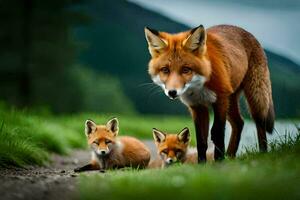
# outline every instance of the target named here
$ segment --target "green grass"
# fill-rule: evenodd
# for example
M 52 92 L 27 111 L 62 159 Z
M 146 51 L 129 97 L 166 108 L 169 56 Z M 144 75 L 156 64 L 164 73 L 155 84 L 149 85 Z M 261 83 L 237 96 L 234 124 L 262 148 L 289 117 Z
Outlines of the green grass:
M 123 115 L 109 114 L 96 114 L 90 113 L 56 116 L 50 114 L 46 112 L 27 110 L 18 110 L 14 108 L 10 108 L 0 103 L 0 167 L 16 166 L 21 167 L 28 165 L 41 165 L 49 162 L 49 153 L 67 154 L 73 148 L 86 148 L 86 139 L 84 133 L 84 123 L 86 119 L 92 119 L 99 124 L 104 124 L 111 118 L 115 116 L 119 118 L 120 124 L 120 135 L 128 135 L 135 136 L 141 139 L 152 139 L 152 128 L 155 127 L 165 130 L 177 132 L 187 125 L 191 128 L 193 127 L 191 120 L 186 117 L 154 116 Z
M 300 193 L 299 187 L 300 183 L 300 133 L 296 138 L 287 137 L 287 138 L 273 142 L 269 153 L 262 154 L 254 152 L 249 152 L 238 159 L 232 160 L 227 159 L 221 163 L 217 163 L 198 165 L 186 165 L 176 166 L 161 170 L 162 169 L 141 170 L 111 171 L 105 174 L 88 175 L 82 174 L 80 178 L 80 199 L 112 199 L 141 199 L 145 200 L 150 199 L 249 199 L 300 199 Z
M 65 154 L 72 148 L 79 148 L 85 146 L 85 137 L 77 131 L 71 124 L 67 124 L 55 117 L 47 115 L 40 115 L 31 113 L 27 111 L 19 111 L 12 108 L 7 108 L 2 105 L 0 109 L 0 122 L 1 126 L 0 133 L 0 167 L 19 166 L 19 167 L 27 165 L 41 165 L 46 163 L 49 157 L 49 153 L 53 152 L 54 153 Z

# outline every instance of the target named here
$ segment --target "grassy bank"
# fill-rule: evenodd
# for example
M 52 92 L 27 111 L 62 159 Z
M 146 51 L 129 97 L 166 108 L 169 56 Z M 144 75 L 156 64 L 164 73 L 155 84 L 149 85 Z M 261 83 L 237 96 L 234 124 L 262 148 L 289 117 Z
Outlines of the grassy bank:
M 2 105 L 0 105 L 0 167 L 35 165 L 41 165 L 47 162 L 49 157 L 49 153 L 67 154 L 73 148 L 86 148 L 86 139 L 84 133 L 84 123 L 86 119 L 92 119 L 98 123 L 106 123 L 107 120 L 114 116 L 118 117 L 120 122 L 120 135 L 131 135 L 143 139 L 152 139 L 152 135 L 151 131 L 153 127 L 158 127 L 162 129 L 176 132 L 186 126 L 193 127 L 190 119 L 182 117 L 169 117 L 126 115 L 104 114 L 91 114 L 87 113 L 83 114 L 56 116 L 41 111 L 19 110 Z
M 271 152 L 265 154 L 253 153 L 249 153 L 235 160 L 226 160 L 221 163 L 215 163 L 211 164 L 190 166 L 184 165 L 171 167 L 163 170 L 149 170 L 137 171 L 133 170 L 121 171 L 112 171 L 105 174 L 98 174 L 93 176 L 81 175 L 80 184 L 80 199 L 98 199 L 101 195 L 101 199 L 144 199 L 142 200 L 151 199 L 300 199 L 300 193 L 299 189 L 300 179 L 300 135 L 295 139 L 289 138 L 278 140 L 271 144 Z
M 85 147 L 84 138 L 78 131 L 76 127 L 50 115 L 46 114 L 36 114 L 26 111 L 21 111 L 1 106 L 0 113 L 1 124 L 0 135 L 0 167 L 33 165 L 37 164 L 40 165 L 48 161 L 49 153 L 53 152 L 61 154 L 66 154 L 70 148 L 78 148 Z

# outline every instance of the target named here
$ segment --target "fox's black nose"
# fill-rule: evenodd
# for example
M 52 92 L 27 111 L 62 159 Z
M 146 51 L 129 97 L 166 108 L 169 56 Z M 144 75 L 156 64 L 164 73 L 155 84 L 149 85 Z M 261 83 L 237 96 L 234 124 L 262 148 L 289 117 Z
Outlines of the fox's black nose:
M 169 96 L 174 99 L 175 98 L 177 97 L 177 91 L 175 90 L 169 90 L 168 93 Z
M 105 155 L 107 153 L 103 150 L 102 149 L 100 153 L 103 155 Z
M 167 165 L 170 165 L 175 161 L 171 158 L 167 158 L 165 162 L 166 162 Z

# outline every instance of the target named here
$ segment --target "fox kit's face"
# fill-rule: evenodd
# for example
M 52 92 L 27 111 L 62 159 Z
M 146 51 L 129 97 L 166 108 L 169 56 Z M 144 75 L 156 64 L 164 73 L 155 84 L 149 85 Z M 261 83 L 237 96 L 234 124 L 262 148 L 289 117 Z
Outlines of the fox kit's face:
M 87 120 L 85 124 L 85 132 L 87 137 L 88 143 L 97 156 L 101 157 L 102 156 L 108 156 L 111 151 L 113 147 L 116 143 L 116 137 L 118 133 L 118 122 L 117 118 L 112 118 L 114 119 L 109 120 L 106 125 L 97 125 L 91 120 Z
M 171 34 L 163 32 L 159 32 L 145 27 L 145 33 L 149 48 L 150 53 L 152 57 L 151 61 L 149 63 L 149 73 L 153 81 L 157 84 L 162 87 L 166 95 L 173 99 L 180 97 L 188 90 L 196 87 L 200 90 L 209 77 L 211 72 L 210 63 L 208 60 L 206 53 L 206 33 L 202 25 L 190 31 L 176 34 Z
M 190 135 L 189 130 L 188 128 L 184 128 L 180 133 L 176 134 L 167 134 L 163 132 L 156 129 L 153 129 L 153 135 L 157 148 L 158 153 L 161 158 L 163 161 L 165 166 L 168 166 L 174 163 L 178 162 L 182 162 L 186 159 L 186 155 L 188 147 L 190 140 Z

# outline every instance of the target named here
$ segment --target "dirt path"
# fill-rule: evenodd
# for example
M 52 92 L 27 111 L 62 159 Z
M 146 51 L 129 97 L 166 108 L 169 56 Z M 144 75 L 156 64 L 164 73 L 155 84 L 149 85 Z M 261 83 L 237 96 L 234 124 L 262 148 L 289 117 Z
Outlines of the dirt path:
M 27 169 L 8 169 L 0 171 L 0 177 L 1 181 L 0 186 L 1 199 L 67 199 L 71 199 L 76 191 L 75 189 L 77 181 L 78 174 L 74 174 L 73 170 L 75 167 L 87 162 L 88 158 L 88 152 L 82 150 L 80 151 L 75 151 L 70 155 L 66 157 L 62 156 L 54 155 L 52 157 L 52 162 L 49 166 L 43 167 L 31 167 Z
M 52 163 L 44 167 L 29 167 L 26 169 L 20 169 L 16 168 L 10 169 L 0 170 L 0 200 L 10 200 L 29 199 L 33 200 L 38 199 L 48 200 L 73 199 L 78 196 L 78 190 L 76 190 L 78 182 L 78 178 L 79 174 L 72 172 L 74 168 L 87 164 L 90 158 L 90 152 L 87 150 L 75 150 L 70 155 L 66 156 L 52 155 L 51 157 Z M 156 156 L 155 148 L 152 141 L 144 141 L 150 149 L 153 156 Z M 86 173 L 99 173 L 96 171 L 92 172 L 83 172 Z

